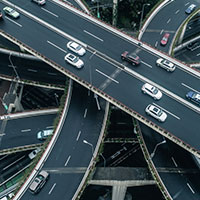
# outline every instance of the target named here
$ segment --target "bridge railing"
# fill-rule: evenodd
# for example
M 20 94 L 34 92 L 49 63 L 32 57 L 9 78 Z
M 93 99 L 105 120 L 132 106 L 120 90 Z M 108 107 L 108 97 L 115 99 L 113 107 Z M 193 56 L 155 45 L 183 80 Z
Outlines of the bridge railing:
M 174 200 L 168 192 L 160 177 L 156 168 L 154 165 L 154 164 L 148 151 L 142 135 L 140 127 L 138 121 L 135 119 L 133 119 L 134 125 L 134 132 L 136 135 L 139 141 L 140 146 L 142 150 L 144 157 L 148 165 L 149 169 L 159 188 L 166 200 Z

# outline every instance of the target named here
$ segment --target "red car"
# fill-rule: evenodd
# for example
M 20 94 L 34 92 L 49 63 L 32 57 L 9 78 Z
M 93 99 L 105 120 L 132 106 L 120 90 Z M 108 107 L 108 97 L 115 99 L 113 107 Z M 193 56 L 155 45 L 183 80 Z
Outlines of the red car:
M 160 44 L 163 46 L 165 46 L 167 43 L 169 39 L 170 34 L 169 33 L 165 33 L 161 40 Z
M 138 56 L 134 53 L 130 53 L 127 51 L 123 52 L 121 55 L 121 59 L 126 61 L 133 65 L 139 65 L 140 64 L 140 60 L 139 56 Z

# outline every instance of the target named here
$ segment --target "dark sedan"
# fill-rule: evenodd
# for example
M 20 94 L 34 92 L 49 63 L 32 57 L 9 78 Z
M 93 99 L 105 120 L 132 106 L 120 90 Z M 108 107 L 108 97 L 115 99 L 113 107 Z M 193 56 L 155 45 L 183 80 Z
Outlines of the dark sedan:
M 133 65 L 139 65 L 140 64 L 140 60 L 139 56 L 138 56 L 134 53 L 130 53 L 127 51 L 125 51 L 125 52 L 121 54 L 121 59 L 126 61 Z
M 195 4 L 191 4 L 185 11 L 186 14 L 190 14 L 196 9 L 196 5 Z
M 200 106 L 200 94 L 196 92 L 191 91 L 186 94 L 186 98 L 187 98 Z

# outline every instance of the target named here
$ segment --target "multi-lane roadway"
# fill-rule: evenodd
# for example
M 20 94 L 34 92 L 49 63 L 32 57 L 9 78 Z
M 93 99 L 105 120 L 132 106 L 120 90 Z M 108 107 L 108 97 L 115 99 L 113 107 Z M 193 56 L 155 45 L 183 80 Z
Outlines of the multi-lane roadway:
M 143 48 L 138 46 L 124 38 L 121 37 L 93 22 L 70 11 L 50 1 L 42 8 L 28 1 L 21 0 L 16 2 L 12 1 L 26 11 L 52 25 L 58 29 L 63 31 L 80 40 L 95 49 L 91 51 L 89 48 L 87 54 L 82 58 L 85 63 L 85 67 L 81 70 L 75 69 L 64 61 L 64 57 L 67 52 L 66 43 L 70 40 L 40 24 L 30 18 L 22 14 L 18 20 L 11 21 L 8 17 L 4 17 L 4 21 L 0 24 L 0 28 L 60 65 L 64 68 L 73 73 L 94 86 L 102 90 L 125 105 L 149 119 L 199 151 L 199 142 L 198 144 L 199 135 L 196 131 L 199 126 L 199 115 L 200 114 L 185 106 L 182 99 L 176 101 L 174 96 L 170 97 L 164 94 L 162 99 L 157 102 L 153 101 L 150 97 L 144 96 L 141 92 L 141 87 L 143 83 L 150 80 L 166 89 L 166 94 L 170 91 L 184 99 L 187 92 L 192 89 L 198 90 L 197 86 L 199 82 L 199 77 L 187 72 L 179 67 L 173 73 L 169 73 L 155 65 L 155 62 L 159 56 Z M 144 109 L 150 103 L 154 103 L 166 111 L 168 115 L 167 121 L 162 124 L 150 117 L 146 116 Z M 140 66 L 136 68 L 124 63 L 120 59 L 120 54 L 125 50 L 136 52 L 141 57 L 142 61 Z M 100 57 L 96 51 L 98 51 L 119 63 L 110 63 L 106 57 Z M 132 70 L 130 75 L 120 67 L 122 64 Z M 131 75 L 135 72 L 143 76 L 142 80 L 136 75 Z M 1 9 L 6 5 L 0 4 Z M 49 11 L 45 12 L 44 8 Z

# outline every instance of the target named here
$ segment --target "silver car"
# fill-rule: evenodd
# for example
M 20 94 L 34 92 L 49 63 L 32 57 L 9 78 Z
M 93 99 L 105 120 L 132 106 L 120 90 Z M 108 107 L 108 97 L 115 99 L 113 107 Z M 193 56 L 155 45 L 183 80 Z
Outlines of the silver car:
M 31 160 L 34 159 L 41 150 L 41 149 L 42 148 L 38 147 L 30 153 L 29 154 L 28 156 Z
M 43 170 L 44 171 L 42 171 L 39 173 L 31 184 L 29 188 L 30 192 L 34 194 L 35 194 L 39 193 L 42 188 L 48 179 L 49 177 L 49 173 Z
M 75 42 L 71 41 L 70 40 L 67 44 L 67 48 L 80 56 L 83 56 L 86 52 L 86 51 L 82 46 Z
M 37 3 L 39 5 L 43 5 L 47 2 L 44 0 L 30 0 L 33 2 Z
M 18 12 L 11 8 L 7 6 L 3 8 L 3 10 L 7 16 L 8 15 L 11 16 L 11 17 L 17 19 L 15 18 L 19 18 L 20 14 Z
M 79 69 L 81 69 L 84 65 L 83 61 L 78 57 L 70 53 L 69 53 L 65 56 L 64 60 L 65 58 L 65 62 L 66 61 L 70 64 Z
M 158 120 L 158 121 L 163 122 L 166 120 L 167 116 L 167 114 L 162 110 L 158 107 L 151 104 L 150 104 L 146 107 L 145 111 L 147 114 L 153 117 Z
M 176 66 L 172 63 L 167 60 L 160 58 L 156 61 L 157 66 L 159 66 L 167 70 L 168 71 L 173 72 L 175 70 Z
M 37 135 L 37 139 L 41 140 L 45 140 L 48 136 L 53 134 L 53 129 L 46 129 L 48 130 L 43 130 L 38 132 Z
M 142 87 L 141 89 L 144 94 L 147 94 L 152 97 L 156 100 L 157 100 L 161 99 L 162 95 L 162 92 L 160 90 L 148 83 L 145 83 Z

